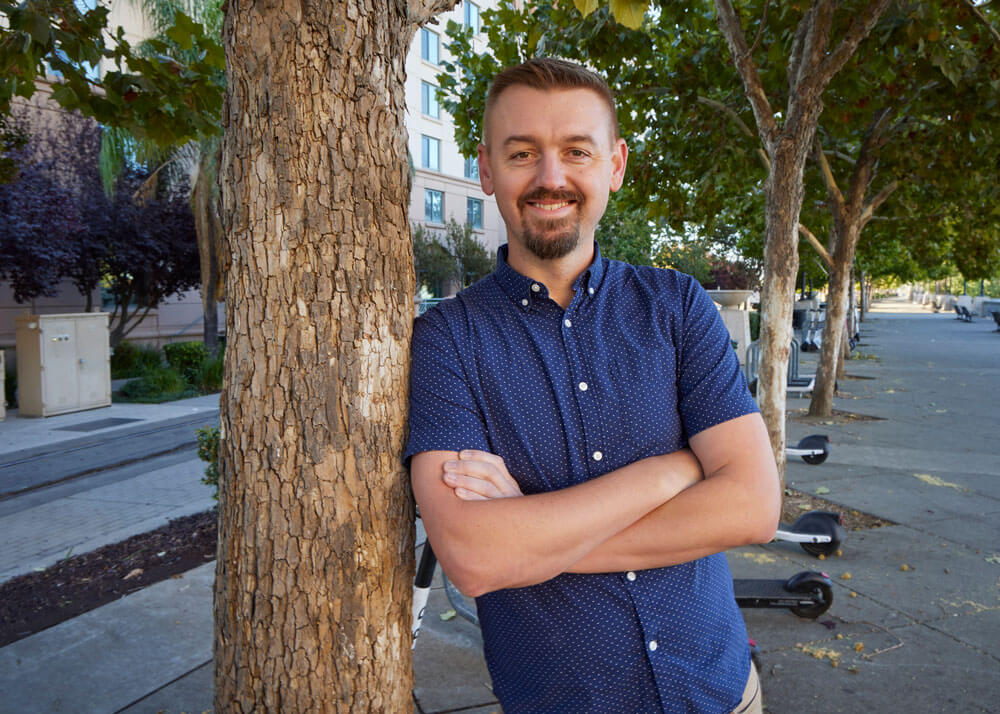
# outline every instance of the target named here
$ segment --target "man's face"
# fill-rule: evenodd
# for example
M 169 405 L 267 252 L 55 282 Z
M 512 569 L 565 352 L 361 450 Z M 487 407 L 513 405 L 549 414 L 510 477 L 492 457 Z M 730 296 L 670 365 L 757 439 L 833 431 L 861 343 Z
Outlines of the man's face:
M 610 192 L 621 188 L 628 151 L 623 140 L 614 138 L 610 109 L 596 92 L 586 89 L 542 91 L 524 86 L 512 86 L 500 95 L 490 111 L 484 145 L 479 146 L 480 179 L 485 194 L 495 196 L 511 241 L 519 243 L 540 259 L 555 259 L 568 254 L 582 241 L 592 242 L 597 223 L 605 211 Z

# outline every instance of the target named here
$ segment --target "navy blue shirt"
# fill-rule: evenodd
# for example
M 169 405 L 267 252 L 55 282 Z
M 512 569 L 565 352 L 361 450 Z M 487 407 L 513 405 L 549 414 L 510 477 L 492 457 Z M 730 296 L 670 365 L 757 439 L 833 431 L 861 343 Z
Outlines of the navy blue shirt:
M 525 495 L 560 489 L 591 479 L 641 459 L 682 449 L 692 435 L 722 422 L 756 411 L 726 330 L 711 299 L 694 279 L 677 271 L 635 266 L 602 258 L 595 244 L 595 259 L 575 282 L 572 302 L 566 311 L 549 297 L 546 287 L 514 271 L 506 262 L 506 246 L 500 248 L 497 271 L 418 318 L 414 329 L 409 440 L 405 458 L 423 451 L 477 449 L 500 455 Z M 506 713 L 531 712 L 729 712 L 738 705 L 748 677 L 750 663 L 745 626 L 734 599 L 731 575 L 723 553 L 684 564 L 629 573 L 563 574 L 538 585 L 495 591 L 477 598 L 486 658 L 496 693 Z

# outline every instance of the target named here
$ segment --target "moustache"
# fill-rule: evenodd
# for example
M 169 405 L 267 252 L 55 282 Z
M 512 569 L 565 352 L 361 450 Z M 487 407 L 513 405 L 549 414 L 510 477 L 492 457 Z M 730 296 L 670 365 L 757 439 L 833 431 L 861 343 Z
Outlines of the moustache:
M 569 190 L 551 190 L 540 188 L 536 188 L 522 195 L 518 200 L 518 207 L 523 208 L 528 202 L 544 200 L 557 201 L 572 201 L 580 205 L 584 203 L 584 196 L 578 192 Z

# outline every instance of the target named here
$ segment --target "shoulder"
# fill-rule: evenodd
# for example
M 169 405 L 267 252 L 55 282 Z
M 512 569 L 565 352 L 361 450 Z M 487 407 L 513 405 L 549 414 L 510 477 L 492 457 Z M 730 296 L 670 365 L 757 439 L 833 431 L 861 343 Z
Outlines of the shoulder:
M 502 305 L 503 294 L 496 284 L 495 278 L 491 275 L 460 291 L 457 295 L 443 300 L 430 308 L 416 318 L 414 325 L 414 340 L 415 344 L 422 340 L 431 339 L 435 336 L 450 336 L 454 338 L 467 334 L 472 323 L 487 313 L 499 309 Z
M 662 268 L 645 265 L 634 265 L 615 260 L 609 260 L 606 270 L 606 279 L 610 279 L 611 284 L 626 292 L 640 292 L 649 294 L 668 306 L 686 311 L 702 299 L 712 302 L 698 281 L 692 276 L 670 268 Z

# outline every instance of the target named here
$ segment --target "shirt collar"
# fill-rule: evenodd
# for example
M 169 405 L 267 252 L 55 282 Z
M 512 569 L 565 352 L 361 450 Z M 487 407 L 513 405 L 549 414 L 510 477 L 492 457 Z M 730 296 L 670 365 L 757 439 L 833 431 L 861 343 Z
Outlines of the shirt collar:
M 508 264 L 508 245 L 504 244 L 498 249 L 497 260 L 496 278 L 504 292 L 513 300 L 520 305 L 530 304 L 533 299 L 548 296 L 548 291 L 545 285 L 519 273 Z M 605 262 L 601 256 L 599 245 L 594 240 L 594 256 L 592 262 L 573 284 L 574 292 L 585 289 L 592 295 L 588 288 L 598 289 L 605 271 Z

